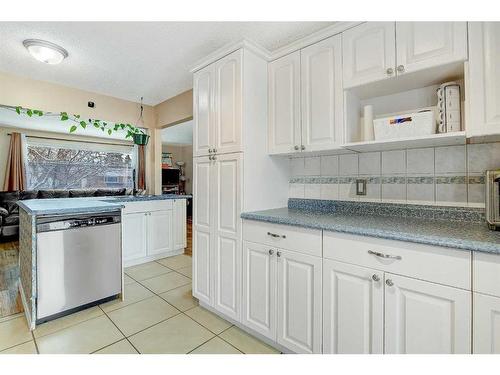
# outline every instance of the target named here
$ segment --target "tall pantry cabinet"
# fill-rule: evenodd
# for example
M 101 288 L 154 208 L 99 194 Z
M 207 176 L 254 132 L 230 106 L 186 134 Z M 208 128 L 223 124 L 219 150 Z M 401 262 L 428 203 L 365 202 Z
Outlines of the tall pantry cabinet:
M 236 50 L 218 59 L 209 60 L 194 72 L 193 113 L 194 121 L 193 138 L 193 284 L 192 288 L 193 294 L 203 304 L 236 321 L 240 321 L 242 251 L 241 212 L 282 206 L 286 205 L 288 185 L 286 160 L 275 160 L 267 155 L 267 62 L 256 53 L 245 47 Z

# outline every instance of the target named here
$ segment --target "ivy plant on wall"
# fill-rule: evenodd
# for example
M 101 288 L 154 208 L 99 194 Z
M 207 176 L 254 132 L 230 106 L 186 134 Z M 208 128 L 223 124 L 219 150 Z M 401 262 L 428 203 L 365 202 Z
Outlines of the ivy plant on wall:
M 14 107 L 8 106 L 1 106 L 1 107 L 15 111 L 19 115 L 25 115 L 29 117 L 38 117 L 47 116 L 58 117 L 61 122 L 67 122 L 69 127 L 69 133 L 73 133 L 79 129 L 79 128 L 84 130 L 88 127 L 93 127 L 100 130 L 110 136 L 113 132 L 126 131 L 125 138 L 132 138 L 136 144 L 143 145 L 147 144 L 149 136 L 141 129 L 128 123 L 110 123 L 97 119 L 83 119 L 79 114 L 69 114 L 66 112 L 55 113 L 51 112 L 45 112 L 41 110 L 26 108 L 19 106 Z

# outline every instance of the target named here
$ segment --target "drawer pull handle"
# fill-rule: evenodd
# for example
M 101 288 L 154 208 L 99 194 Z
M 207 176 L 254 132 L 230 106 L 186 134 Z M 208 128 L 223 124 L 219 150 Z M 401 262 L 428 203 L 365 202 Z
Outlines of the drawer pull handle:
M 274 250 L 270 249 L 269 249 L 268 253 L 270 253 L 268 254 L 272 256 L 274 254 Z
M 281 235 L 270 232 L 267 232 L 267 236 L 268 235 L 274 238 L 281 238 L 285 239 L 286 237 L 285 235 Z
M 402 257 L 398 255 L 397 256 L 388 254 L 384 254 L 379 252 L 371 251 L 373 250 L 368 250 L 368 253 L 372 255 L 374 255 L 378 257 L 389 259 L 402 260 Z

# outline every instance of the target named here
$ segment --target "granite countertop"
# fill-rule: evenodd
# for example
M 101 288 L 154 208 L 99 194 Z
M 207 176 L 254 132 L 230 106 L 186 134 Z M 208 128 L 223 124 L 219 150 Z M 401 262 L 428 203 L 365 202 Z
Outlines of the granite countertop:
M 128 196 L 90 197 L 80 198 L 64 198 L 42 199 L 35 199 L 18 201 L 19 207 L 31 215 L 46 215 L 69 214 L 95 213 L 115 211 L 124 207 L 123 204 L 129 202 L 178 199 L 186 199 L 192 197 L 191 195 L 166 195 Z
M 490 231 L 485 223 L 462 222 L 410 217 L 401 217 L 347 213 L 329 213 L 309 210 L 286 208 L 278 208 L 269 210 L 244 213 L 240 216 L 245 219 L 317 229 L 369 236 L 388 239 L 405 241 L 468 250 L 500 254 L 500 231 Z

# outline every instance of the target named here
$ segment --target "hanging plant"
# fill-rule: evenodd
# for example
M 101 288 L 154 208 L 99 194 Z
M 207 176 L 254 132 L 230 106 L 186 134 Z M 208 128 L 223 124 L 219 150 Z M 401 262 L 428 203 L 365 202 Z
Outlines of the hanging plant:
M 88 127 L 93 127 L 100 130 L 110 136 L 113 132 L 126 131 L 125 139 L 132 138 L 135 144 L 142 145 L 146 145 L 150 137 L 140 128 L 127 123 L 110 123 L 97 119 L 82 119 L 80 115 L 74 114 L 69 114 L 66 112 L 55 113 L 51 112 L 43 112 L 42 110 L 26 108 L 19 106 L 14 107 L 2 105 L 0 107 L 15 111 L 19 115 L 25 115 L 29 117 L 58 117 L 60 121 L 69 123 L 69 133 L 73 133 L 79 129 L 85 129 Z M 142 119 L 143 106 L 141 101 L 141 114 L 140 119 Z

